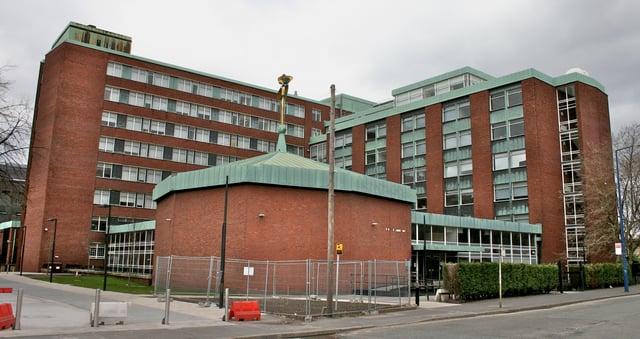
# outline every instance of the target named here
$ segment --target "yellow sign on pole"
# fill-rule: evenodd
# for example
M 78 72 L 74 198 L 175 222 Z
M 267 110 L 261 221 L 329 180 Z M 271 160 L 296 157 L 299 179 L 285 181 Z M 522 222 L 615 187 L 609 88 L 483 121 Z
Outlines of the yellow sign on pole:
M 337 244 L 336 245 L 336 253 L 338 254 L 342 254 L 343 250 L 343 244 L 339 243 Z

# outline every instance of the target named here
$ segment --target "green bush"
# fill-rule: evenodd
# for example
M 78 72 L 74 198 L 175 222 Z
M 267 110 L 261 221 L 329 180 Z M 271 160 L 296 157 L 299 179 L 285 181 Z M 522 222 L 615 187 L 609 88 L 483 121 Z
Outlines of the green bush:
M 499 263 L 470 263 L 448 264 L 444 266 L 444 284 L 447 289 L 463 300 L 494 298 L 499 296 Z M 558 270 L 557 265 L 538 265 L 502 263 L 502 286 L 503 296 L 518 296 L 522 295 L 546 293 L 556 288 L 558 284 Z
M 622 268 L 622 264 L 606 263 L 598 263 L 596 264 L 591 264 L 585 265 L 586 284 L 588 288 L 603 288 L 613 286 L 620 286 L 624 284 L 624 273 Z
M 448 264 L 444 265 L 444 287 L 462 300 L 469 300 L 499 297 L 499 263 L 485 262 L 483 263 L 468 263 Z M 558 288 L 558 266 L 553 264 L 538 265 L 502 263 L 502 288 L 503 296 L 517 296 L 546 293 Z M 622 286 L 624 282 L 624 276 L 622 264 L 606 263 L 584 264 L 585 287 L 593 289 L 598 288 L 607 288 L 611 286 Z

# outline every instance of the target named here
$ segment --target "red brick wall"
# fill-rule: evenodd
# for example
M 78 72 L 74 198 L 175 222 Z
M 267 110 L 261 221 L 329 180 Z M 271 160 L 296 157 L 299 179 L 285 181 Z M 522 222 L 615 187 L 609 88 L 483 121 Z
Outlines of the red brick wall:
M 489 91 L 483 91 L 470 96 L 470 108 L 472 143 L 473 184 L 474 196 L 474 217 L 488 219 L 494 219 L 493 192 L 493 169 L 491 143 L 491 130 L 489 106 Z
M 427 211 L 431 213 L 444 213 L 444 182 L 443 153 L 443 147 L 442 142 L 443 138 L 442 127 L 442 104 L 437 104 L 426 107 L 426 156 L 427 194 Z
M 576 94 L 580 148 L 583 161 L 583 192 L 586 206 L 591 201 L 602 205 L 603 201 L 594 197 L 603 193 L 597 191 L 606 187 L 610 190 L 608 194 L 612 197 L 604 211 L 608 208 L 610 217 L 617 219 L 616 187 L 614 177 L 615 169 L 613 156 L 609 115 L 602 112 L 608 112 L 608 96 L 596 88 L 580 83 L 574 83 Z M 595 255 L 599 251 L 592 250 L 587 253 L 589 262 L 615 262 L 614 243 L 601 245 L 606 249 Z M 585 213 L 585 222 L 586 232 L 589 232 L 591 227 L 606 227 L 606 219 L 600 216 L 590 214 L 591 209 L 587 207 Z M 601 160 L 591 160 L 602 156 Z M 600 173 L 610 173 L 608 176 Z M 598 175 L 591 174 L 598 171 Z
M 386 177 L 389 182 L 402 183 L 402 178 L 401 159 L 402 155 L 401 146 L 401 115 L 394 115 L 386 119 L 387 129 L 386 144 L 386 170 L 387 174 Z
M 327 259 L 327 191 L 264 185 L 241 184 L 229 186 L 226 237 L 226 258 L 265 260 Z M 410 210 L 413 205 L 355 193 L 336 192 L 334 242 L 344 244 L 344 251 L 341 260 L 367 260 L 372 259 L 403 260 L 411 257 L 410 241 L 411 229 Z M 179 192 L 160 201 L 158 205 L 158 217 L 155 254 L 159 256 L 177 255 L 192 256 L 220 256 L 221 235 L 224 207 L 224 186 L 216 188 Z M 161 221 L 161 217 L 173 219 L 170 223 Z M 259 213 L 264 213 L 265 217 L 259 217 Z
M 26 195 L 27 207 L 24 222 L 28 227 L 27 244 L 25 251 L 25 271 L 38 270 L 42 264 L 49 260 L 53 232 L 42 233 L 43 225 L 53 230 L 53 224 L 46 219 L 57 217 L 56 254 L 64 264 L 86 264 L 87 260 L 95 171 L 106 68 L 104 54 L 73 45 L 64 44 L 48 54 L 41 72 L 41 82 L 34 128 L 29 182 L 30 189 Z
M 548 263 L 555 262 L 565 256 L 564 202 L 562 196 L 562 173 L 560 151 L 557 106 L 556 91 L 554 87 L 535 79 L 522 80 L 523 107 L 524 111 L 529 203 L 529 215 L 530 223 L 542 223 L 542 262 Z

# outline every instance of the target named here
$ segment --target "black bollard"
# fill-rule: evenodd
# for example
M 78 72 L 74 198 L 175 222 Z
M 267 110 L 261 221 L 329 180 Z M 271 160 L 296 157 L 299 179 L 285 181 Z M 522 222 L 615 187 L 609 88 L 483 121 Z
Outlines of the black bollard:
M 560 261 L 558 261 L 558 268 L 559 276 L 558 274 L 559 280 L 559 286 L 558 288 L 560 293 L 563 293 L 563 275 L 562 262 Z

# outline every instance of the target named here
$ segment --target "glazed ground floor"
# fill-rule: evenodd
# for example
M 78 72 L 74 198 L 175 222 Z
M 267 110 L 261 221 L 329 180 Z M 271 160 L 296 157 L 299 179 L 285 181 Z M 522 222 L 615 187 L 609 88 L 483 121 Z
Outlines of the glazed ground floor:
M 416 284 L 424 286 L 436 284 L 442 280 L 442 264 L 447 263 L 470 262 L 499 262 L 502 258 L 502 262 L 515 263 L 536 264 L 540 262 L 539 257 L 540 253 L 539 249 L 542 229 L 541 225 L 510 222 L 431 214 L 427 213 L 412 212 L 412 258 L 411 262 L 412 278 Z

